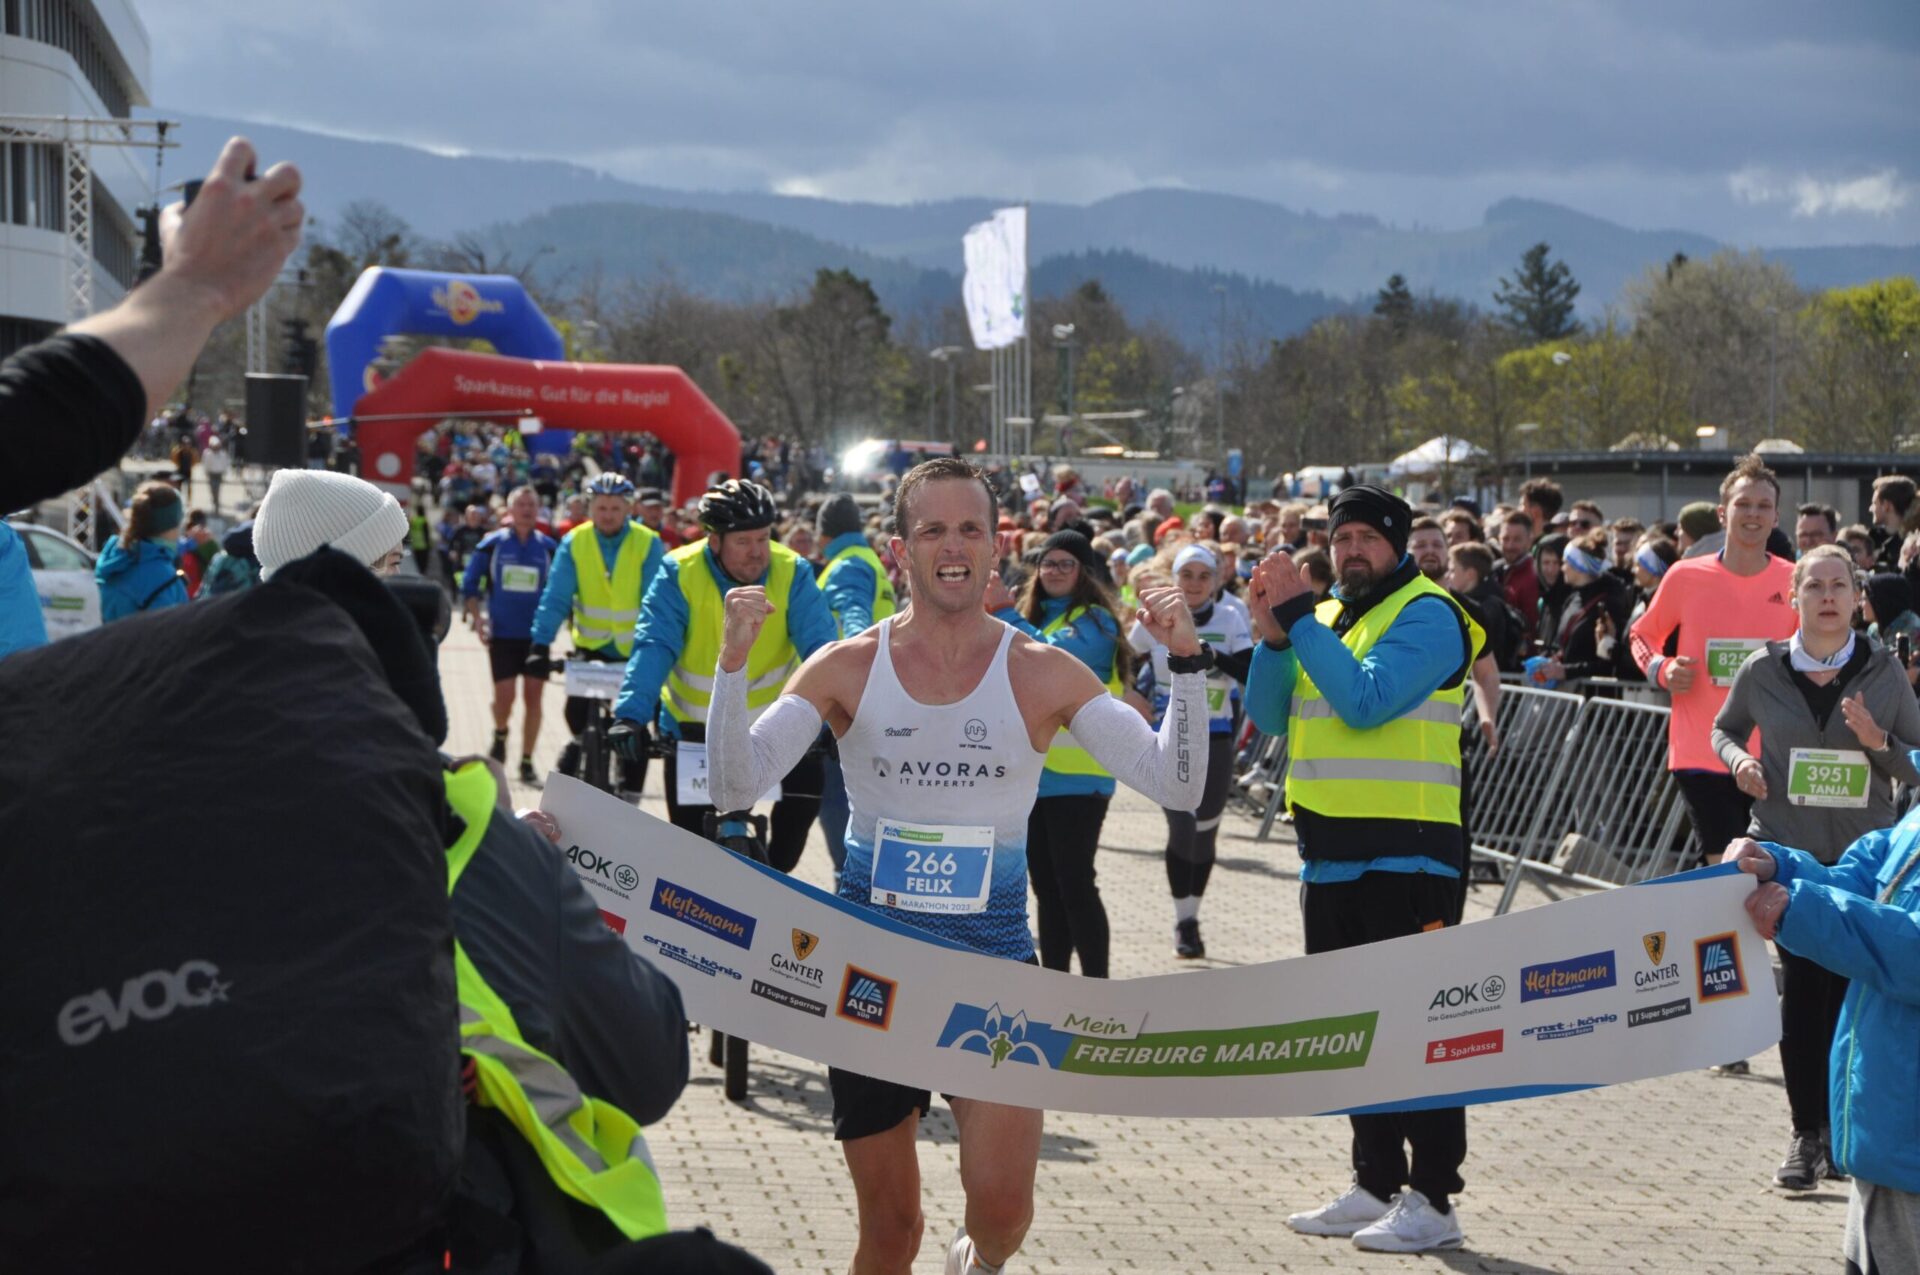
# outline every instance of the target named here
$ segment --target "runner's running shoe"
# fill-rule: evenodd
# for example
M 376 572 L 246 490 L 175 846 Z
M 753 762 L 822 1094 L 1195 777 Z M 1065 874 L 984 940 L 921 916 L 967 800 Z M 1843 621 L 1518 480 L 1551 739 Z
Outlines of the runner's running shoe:
M 1182 959 L 1196 959 L 1205 957 L 1206 949 L 1201 937 L 1197 918 L 1189 918 L 1176 922 L 1175 949 L 1176 956 Z
M 504 764 L 506 760 L 508 731 L 496 729 L 493 735 L 492 742 L 488 755 L 491 760 Z
M 1818 1133 L 1809 1131 L 1795 1131 L 1792 1136 L 1786 1158 L 1773 1175 L 1775 1185 L 1789 1191 L 1812 1190 L 1831 1168 L 1826 1151 Z
M 1414 1253 L 1462 1247 L 1464 1236 L 1459 1224 L 1457 1207 L 1444 1214 L 1435 1209 L 1421 1192 L 1408 1190 L 1395 1195 L 1392 1209 L 1378 1221 L 1355 1232 L 1352 1238 L 1355 1246 L 1372 1251 Z
M 530 757 L 523 756 L 520 762 L 518 776 L 521 783 L 532 785 L 537 784 L 539 779 L 538 773 Z
M 946 1275 L 998 1275 L 1005 1270 L 1005 1263 L 999 1266 L 988 1266 L 979 1258 L 974 1245 L 963 1224 L 957 1231 L 948 1251 L 944 1269 Z
M 1356 1183 L 1333 1201 L 1315 1210 L 1293 1214 L 1287 1220 L 1288 1227 L 1303 1234 L 1325 1236 L 1350 1237 L 1363 1228 L 1380 1221 L 1393 1207 Z

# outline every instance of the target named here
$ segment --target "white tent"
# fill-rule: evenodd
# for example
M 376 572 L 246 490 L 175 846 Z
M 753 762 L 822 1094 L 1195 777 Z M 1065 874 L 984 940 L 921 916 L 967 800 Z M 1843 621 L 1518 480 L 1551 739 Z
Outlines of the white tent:
M 1483 457 L 1485 453 L 1465 439 L 1457 438 L 1435 437 L 1394 459 L 1387 467 L 1387 477 L 1401 479 L 1436 474 L 1445 468 L 1464 466 Z

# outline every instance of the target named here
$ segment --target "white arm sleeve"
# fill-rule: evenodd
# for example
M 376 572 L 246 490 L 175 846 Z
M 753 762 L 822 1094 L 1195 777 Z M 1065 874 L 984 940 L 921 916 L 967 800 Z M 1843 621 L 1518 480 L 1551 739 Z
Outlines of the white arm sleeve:
M 747 809 L 797 764 L 818 736 L 822 722 L 818 712 L 808 701 L 792 694 L 782 695 L 749 725 L 745 667 L 730 674 L 717 669 L 707 725 L 707 741 L 710 790 L 716 808 L 722 812 Z
M 1192 812 L 1200 804 L 1206 780 L 1208 719 L 1204 673 L 1173 674 L 1168 706 L 1157 732 L 1148 726 L 1136 710 L 1108 693 L 1096 696 L 1080 708 L 1068 727 L 1079 743 L 1111 774 L 1164 808 Z

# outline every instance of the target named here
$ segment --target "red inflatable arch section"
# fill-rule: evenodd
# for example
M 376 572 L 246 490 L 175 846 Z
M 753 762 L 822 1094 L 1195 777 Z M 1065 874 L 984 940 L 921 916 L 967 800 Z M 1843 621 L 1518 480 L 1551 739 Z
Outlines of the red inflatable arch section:
M 406 488 L 413 478 L 417 438 L 439 420 L 468 413 L 494 413 L 481 419 L 503 420 L 499 413 L 517 411 L 540 419 L 544 428 L 651 433 L 675 454 L 672 502 L 679 507 L 697 499 L 715 470 L 738 476 L 741 440 L 737 429 L 679 367 L 537 361 L 437 348 L 426 350 L 357 401 L 353 425 L 361 450 L 361 473 L 370 480 Z

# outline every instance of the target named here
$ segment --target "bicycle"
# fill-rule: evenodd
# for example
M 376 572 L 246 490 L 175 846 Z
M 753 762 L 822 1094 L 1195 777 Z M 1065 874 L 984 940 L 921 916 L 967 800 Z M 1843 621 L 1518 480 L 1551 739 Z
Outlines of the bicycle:
M 609 794 L 615 793 L 612 777 L 613 750 L 607 736 L 613 721 L 611 705 L 618 697 L 626 667 L 624 663 L 575 659 L 568 659 L 564 665 L 566 695 L 594 701 L 588 721 L 580 735 L 581 755 L 580 779 Z
M 768 821 L 766 816 L 745 811 L 724 812 L 708 811 L 704 817 L 704 834 L 722 848 L 762 864 L 768 863 L 767 850 Z M 742 1102 L 746 1096 L 749 1043 L 745 1038 L 713 1029 L 708 1061 L 723 1068 L 723 1094 L 729 1101 Z

